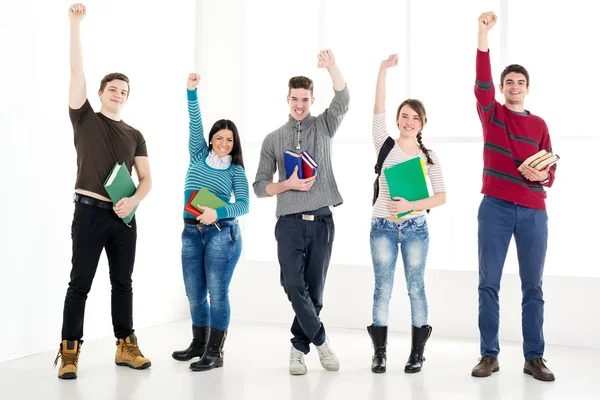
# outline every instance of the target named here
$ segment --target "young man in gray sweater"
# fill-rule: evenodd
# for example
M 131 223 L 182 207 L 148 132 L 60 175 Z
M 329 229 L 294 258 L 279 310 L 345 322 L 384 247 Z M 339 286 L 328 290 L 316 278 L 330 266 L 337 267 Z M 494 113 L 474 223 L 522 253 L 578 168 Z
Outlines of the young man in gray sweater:
M 307 372 L 303 356 L 309 352 L 311 342 L 316 346 L 322 366 L 328 371 L 338 371 L 340 362 L 329 345 L 323 325 L 319 317 L 322 306 L 325 281 L 330 260 L 335 229 L 330 207 L 343 203 L 335 181 L 331 160 L 331 150 L 332 140 L 348 109 L 349 93 L 344 79 L 330 50 L 323 50 L 318 55 L 318 67 L 327 69 L 332 79 L 335 95 L 328 109 L 316 117 L 310 114 L 310 107 L 314 101 L 312 80 L 302 76 L 292 77 L 289 82 L 288 103 L 291 109 L 288 122 L 267 136 L 263 141 L 259 166 L 253 187 L 257 197 L 277 196 L 276 216 L 278 220 L 276 226 L 276 238 L 278 245 L 278 255 L 281 271 L 281 283 L 296 314 L 291 329 L 292 333 L 289 372 L 293 375 L 301 375 Z M 304 151 L 312 155 L 318 165 L 316 176 L 299 180 L 297 167 L 287 180 L 283 154 L 289 150 L 299 154 Z M 278 182 L 272 182 L 276 171 L 279 176 Z

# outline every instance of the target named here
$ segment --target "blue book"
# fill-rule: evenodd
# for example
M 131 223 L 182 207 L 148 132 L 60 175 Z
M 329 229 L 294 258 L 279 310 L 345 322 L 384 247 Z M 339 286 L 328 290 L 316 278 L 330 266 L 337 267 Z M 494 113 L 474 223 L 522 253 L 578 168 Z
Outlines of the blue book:
M 297 174 L 299 179 L 304 179 L 304 174 L 302 162 L 302 156 L 292 151 L 289 150 L 284 153 L 284 162 L 286 175 L 286 179 L 289 179 L 293 172 L 296 165 L 298 168 Z

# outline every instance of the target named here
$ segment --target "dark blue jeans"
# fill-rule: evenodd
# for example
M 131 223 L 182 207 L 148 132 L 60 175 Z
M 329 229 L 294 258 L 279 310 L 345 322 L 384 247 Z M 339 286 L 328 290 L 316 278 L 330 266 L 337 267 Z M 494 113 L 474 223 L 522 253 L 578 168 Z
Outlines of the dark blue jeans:
M 311 343 L 318 346 L 323 344 L 326 338 L 325 329 L 319 317 L 320 312 L 323 306 L 323 295 L 326 277 L 331 256 L 334 234 L 334 223 L 331 215 L 317 217 L 316 221 L 306 221 L 294 215 L 280 217 L 277 222 L 275 232 L 278 245 L 278 256 L 281 272 L 281 283 L 295 313 L 291 329 L 292 337 L 291 342 L 294 347 L 305 354 L 309 352 Z
M 183 275 L 186 293 L 188 298 L 193 325 L 200 327 L 210 326 L 221 331 L 227 331 L 230 320 L 229 285 L 236 265 L 240 257 L 242 248 L 242 240 L 237 219 L 219 221 L 220 231 L 213 225 L 199 229 L 197 225 L 185 224 L 182 236 L 182 259 Z M 210 295 L 210 305 L 206 297 Z
M 500 351 L 498 339 L 499 321 L 499 294 L 502 272 L 510 241 L 514 234 L 517 250 L 522 292 L 522 327 L 524 356 L 526 361 L 543 356 L 545 345 L 543 333 L 544 305 L 542 286 L 544 265 L 547 247 L 548 229 L 548 219 L 546 211 L 529 208 L 485 195 L 480 205 L 478 217 L 479 267 L 479 314 L 480 348 L 481 355 L 497 357 Z

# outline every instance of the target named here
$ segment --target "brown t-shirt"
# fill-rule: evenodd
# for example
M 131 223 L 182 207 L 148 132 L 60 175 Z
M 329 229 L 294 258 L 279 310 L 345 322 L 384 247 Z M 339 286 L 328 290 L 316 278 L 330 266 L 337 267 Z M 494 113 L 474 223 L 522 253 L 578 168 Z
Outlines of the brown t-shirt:
M 69 108 L 69 114 L 74 130 L 74 141 L 77 154 L 77 176 L 75 188 L 90 191 L 109 198 L 103 184 L 116 162 L 125 163 L 131 174 L 134 163 L 134 157 L 141 156 L 147 157 L 146 143 L 142 134 L 137 130 L 122 121 L 115 121 L 99 113 L 95 113 L 87 99 L 82 107 L 76 110 Z

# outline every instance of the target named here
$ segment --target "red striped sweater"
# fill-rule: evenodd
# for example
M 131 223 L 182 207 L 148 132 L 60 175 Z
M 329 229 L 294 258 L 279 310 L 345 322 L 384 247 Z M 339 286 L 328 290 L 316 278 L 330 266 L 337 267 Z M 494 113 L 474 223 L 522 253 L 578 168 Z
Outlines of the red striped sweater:
M 477 49 L 475 94 L 477 101 L 477 109 L 483 128 L 484 149 L 483 153 L 484 163 L 482 193 L 486 195 L 515 203 L 527 207 L 537 209 L 545 209 L 546 192 L 543 186 L 551 187 L 555 178 L 556 164 L 549 169 L 549 181 L 544 184 L 529 181 L 522 177 L 517 168 L 527 158 L 542 149 L 552 151 L 551 141 L 545 121 L 541 118 L 532 114 L 528 110 L 522 113 L 513 111 L 495 100 L 495 90 L 492 77 L 489 52 L 483 52 Z

